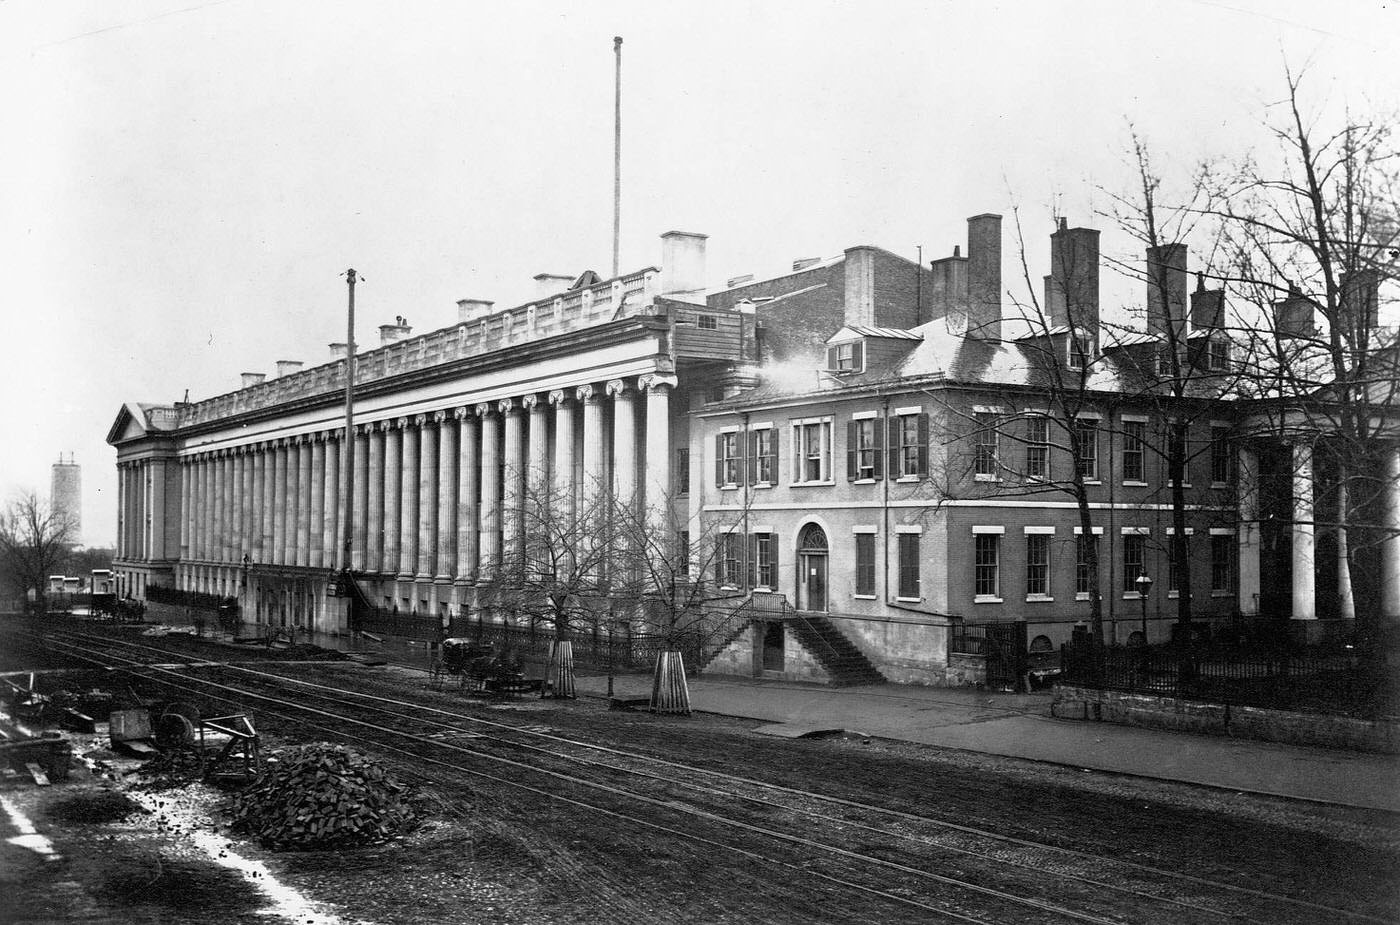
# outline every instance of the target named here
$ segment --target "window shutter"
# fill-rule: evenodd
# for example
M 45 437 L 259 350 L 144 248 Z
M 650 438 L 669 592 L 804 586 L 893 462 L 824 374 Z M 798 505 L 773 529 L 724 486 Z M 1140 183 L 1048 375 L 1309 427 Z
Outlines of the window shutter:
M 852 358 L 853 368 L 856 372 L 864 372 L 864 341 L 856 341 L 852 346 L 853 354 Z
M 777 591 L 780 583 L 779 572 L 779 537 L 777 533 L 772 533 L 769 540 L 770 560 L 772 576 L 771 586 L 770 590 Z
M 757 431 L 749 431 L 747 438 L 747 450 L 745 460 L 745 483 L 751 485 L 756 481 L 758 467 L 757 460 Z
M 803 472 L 802 468 L 801 449 L 801 425 L 794 425 L 793 430 L 794 438 L 792 442 L 792 460 L 793 464 L 791 474 L 793 482 L 802 481 Z
M 835 371 L 837 368 L 837 362 L 836 347 L 828 347 L 826 364 L 828 371 Z
M 918 419 L 918 438 L 917 471 L 918 476 L 922 478 L 928 476 L 928 470 L 930 419 L 929 415 L 919 414 Z
M 901 448 L 900 444 L 902 429 L 902 419 L 898 417 L 890 417 L 885 420 L 887 466 L 886 470 L 890 478 L 895 478 L 904 474 L 901 467 Z
M 872 456 L 873 472 L 874 478 L 878 480 L 882 478 L 882 473 L 884 457 L 884 447 L 885 419 L 879 417 L 872 426 L 874 444 Z
M 775 426 L 770 432 L 770 467 L 771 477 L 776 484 L 780 477 L 778 460 L 780 459 L 779 444 L 779 440 L 781 429 Z
M 724 434 L 717 434 L 715 440 L 715 484 L 717 488 L 724 484 Z
M 747 588 L 750 589 L 756 587 L 756 582 L 757 534 L 750 534 L 748 538 L 748 547 Z
M 855 480 L 857 476 L 857 423 L 853 421 L 847 421 L 847 480 Z

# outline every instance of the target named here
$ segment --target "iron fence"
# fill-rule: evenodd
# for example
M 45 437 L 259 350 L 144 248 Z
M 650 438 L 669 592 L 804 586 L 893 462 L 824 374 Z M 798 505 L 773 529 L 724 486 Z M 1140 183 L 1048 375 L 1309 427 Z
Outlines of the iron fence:
M 1295 654 L 1271 648 L 1222 650 L 1179 647 L 1160 649 L 1141 647 L 1109 647 L 1072 643 L 1061 647 L 1062 681 L 1086 687 L 1236 705 L 1307 712 L 1322 712 L 1369 718 L 1394 714 L 1397 702 L 1393 680 L 1372 661 L 1347 652 L 1327 654 Z

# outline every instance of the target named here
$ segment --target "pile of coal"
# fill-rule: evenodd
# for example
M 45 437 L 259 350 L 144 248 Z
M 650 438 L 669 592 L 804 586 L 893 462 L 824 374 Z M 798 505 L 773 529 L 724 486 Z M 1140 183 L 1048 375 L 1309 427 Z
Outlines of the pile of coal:
M 255 781 L 232 798 L 232 829 L 252 836 L 272 850 L 308 850 L 365 845 L 383 841 L 407 831 L 418 820 L 411 791 L 374 759 L 345 746 L 318 743 L 280 749 Z
M 202 779 L 205 771 L 203 759 L 194 751 L 186 750 L 172 750 L 161 753 L 145 762 L 134 772 L 138 780 L 137 786 L 140 790 L 157 791 L 172 789 Z

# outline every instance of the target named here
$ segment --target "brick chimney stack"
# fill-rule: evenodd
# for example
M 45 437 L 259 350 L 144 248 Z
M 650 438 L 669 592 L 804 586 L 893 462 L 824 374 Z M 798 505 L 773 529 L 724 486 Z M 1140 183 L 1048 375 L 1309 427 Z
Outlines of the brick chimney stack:
M 1188 255 L 1186 245 L 1179 243 L 1146 248 L 1147 292 L 1147 331 L 1161 337 L 1164 343 L 1168 343 L 1168 325 L 1173 333 L 1175 343 L 1184 345 L 1187 335 L 1187 292 L 1188 284 L 1187 263 Z
M 459 323 L 468 323 L 489 315 L 494 304 L 492 300 L 474 299 L 462 299 L 457 302 L 459 313 Z
M 1341 293 L 1341 310 L 1348 323 L 1354 328 L 1372 330 L 1378 326 L 1378 286 L 1379 275 L 1376 270 L 1368 268 L 1348 274 L 1342 274 L 1340 282 Z
M 1001 215 L 985 213 L 968 218 L 967 299 L 968 325 L 967 332 L 969 336 L 989 340 L 1001 339 L 1002 291 Z
M 276 362 L 276 376 L 279 378 L 293 374 L 301 370 L 303 363 L 302 361 L 288 360 L 280 360 Z
M 393 324 L 387 324 L 379 326 L 382 347 L 404 340 L 411 334 L 412 328 L 404 317 L 398 315 Z
M 1204 276 L 1197 273 L 1197 288 L 1191 294 L 1191 328 L 1197 332 L 1206 332 L 1222 329 L 1225 323 L 1224 314 L 1224 289 L 1206 290 Z
M 697 304 L 704 304 L 707 235 L 672 230 L 662 235 L 661 296 L 679 301 Z
M 245 372 L 241 374 L 241 388 L 247 388 L 261 384 L 266 378 L 266 374 L 254 372 Z
M 1099 230 L 1081 227 L 1069 228 L 1066 218 L 1060 218 L 1057 230 L 1051 236 L 1051 274 L 1046 279 L 1046 303 L 1051 325 L 1056 328 L 1073 326 L 1080 336 L 1096 342 L 1098 337 L 1100 308 L 1099 295 Z

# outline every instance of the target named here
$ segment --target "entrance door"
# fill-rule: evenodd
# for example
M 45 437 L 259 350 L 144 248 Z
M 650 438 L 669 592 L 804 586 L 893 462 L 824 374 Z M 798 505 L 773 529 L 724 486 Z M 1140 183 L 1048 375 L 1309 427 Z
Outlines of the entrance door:
M 812 523 L 803 530 L 799 550 L 799 559 L 802 571 L 799 582 L 802 593 L 800 608 L 809 611 L 825 612 L 828 608 L 827 597 L 827 574 L 828 546 L 824 530 Z

